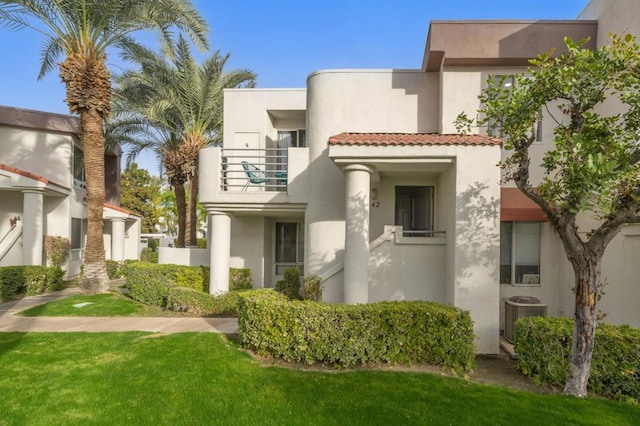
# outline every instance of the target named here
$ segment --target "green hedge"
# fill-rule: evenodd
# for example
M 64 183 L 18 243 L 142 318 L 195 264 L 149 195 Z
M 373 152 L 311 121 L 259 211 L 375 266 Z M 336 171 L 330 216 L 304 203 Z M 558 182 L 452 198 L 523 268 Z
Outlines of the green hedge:
M 167 309 L 180 312 L 184 312 L 199 316 L 221 315 L 236 316 L 240 299 L 239 292 L 235 291 L 231 291 L 227 293 L 215 296 L 185 287 L 173 287 L 169 289 L 167 297 Z
M 470 370 L 474 364 L 473 328 L 469 313 L 453 307 L 430 302 L 385 302 L 359 305 L 327 304 L 308 301 L 289 301 L 287 297 L 270 289 L 242 293 L 238 315 L 239 332 L 243 346 L 252 349 L 259 354 L 282 358 L 287 361 L 310 363 L 319 362 L 341 366 L 378 362 L 401 363 L 423 362 L 463 371 Z
M 127 264 L 123 271 L 129 291 L 129 296 L 135 300 L 151 306 L 165 306 L 168 293 L 171 287 L 184 287 L 193 289 L 200 292 L 208 292 L 209 280 L 209 269 L 205 267 L 196 267 L 166 264 L 159 264 L 144 262 L 133 262 Z
M 110 280 L 114 280 L 122 277 L 122 268 L 123 262 L 120 262 L 112 260 L 106 260 L 107 269 L 107 273 L 108 277 Z
M 620 327 L 600 322 L 597 327 L 589 381 L 588 386 L 589 391 L 604 396 L 620 399 L 629 398 L 640 402 L 640 330 L 624 325 Z M 532 377 L 537 381 L 563 387 L 570 370 L 570 361 L 573 327 L 573 321 L 566 318 L 538 317 L 527 317 L 516 322 L 515 331 L 515 347 L 519 357 L 517 363 L 519 369 L 525 374 Z
M 245 290 L 249 290 L 253 288 L 252 279 L 252 274 L 251 269 L 247 268 L 230 268 L 229 283 L 229 291 Z
M 201 266 L 186 266 L 166 264 L 159 264 L 144 262 L 133 262 L 125 261 L 120 270 L 126 281 L 130 297 L 135 300 L 153 306 L 166 306 L 169 289 L 175 287 L 189 288 L 208 295 L 209 287 L 209 268 Z M 252 289 L 251 276 L 251 269 L 242 269 L 230 268 L 229 287 L 230 291 Z
M 35 295 L 43 293 L 47 288 L 57 288 L 61 287 L 64 273 L 59 267 L 31 266 L 9 266 L 5 267 L 0 267 L 0 301 L 10 300 L 15 294 L 22 293 L 29 295 Z

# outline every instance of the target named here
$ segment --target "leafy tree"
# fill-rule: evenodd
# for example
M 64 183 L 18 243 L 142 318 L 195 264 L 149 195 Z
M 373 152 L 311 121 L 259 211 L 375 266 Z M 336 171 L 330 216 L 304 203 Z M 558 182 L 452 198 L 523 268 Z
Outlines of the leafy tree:
M 142 216 L 142 233 L 152 233 L 156 232 L 155 227 L 159 217 L 160 187 L 161 183 L 159 178 L 150 175 L 147 170 L 138 168 L 137 163 L 130 163 L 121 176 L 121 185 L 120 202 L 121 206 L 134 212 Z
M 640 50 L 634 36 L 612 36 L 612 42 L 593 51 L 583 47 L 586 40 L 577 43 L 565 38 L 568 52 L 555 57 L 549 52 L 532 61 L 527 75 L 516 75 L 516 85 L 509 90 L 490 80 L 480 97 L 481 104 L 479 125 L 490 123 L 499 132 L 510 155 L 502 164 L 504 181 L 511 181 L 543 210 L 562 243 L 575 275 L 575 295 L 574 326 L 569 375 L 563 393 L 579 396 L 586 396 L 598 316 L 597 305 L 604 284 L 601 277 L 601 263 L 606 248 L 624 224 L 640 222 Z M 555 122 L 553 146 L 545 153 L 541 167 L 545 175 L 540 183 L 530 180 L 531 164 L 529 150 L 536 137 L 535 132 L 541 109 L 547 109 Z M 578 231 L 578 224 L 589 217 L 598 223 L 589 232 Z M 459 128 L 470 129 L 471 120 L 461 114 L 458 119 Z M 603 103 L 612 113 L 605 116 Z
M 103 124 L 111 109 L 111 76 L 107 66 L 107 48 L 120 46 L 122 42 L 129 41 L 131 33 L 146 29 L 156 30 L 164 46 L 172 43 L 173 28 L 186 32 L 201 48 L 206 45 L 207 25 L 187 0 L 2 0 L 0 4 L 0 25 L 13 29 L 29 28 L 41 33 L 46 39 L 42 55 L 42 62 L 39 78 L 59 65 L 60 76 L 66 87 L 67 96 L 65 100 L 71 113 L 79 114 L 82 128 L 81 138 L 83 146 L 86 172 L 86 195 L 88 207 L 88 224 L 84 263 L 84 275 L 81 286 L 84 293 L 107 292 L 108 284 L 103 239 L 103 224 L 102 211 L 105 198 L 104 169 L 105 138 L 103 132 Z M 62 56 L 62 63 L 56 62 Z
M 178 184 L 183 184 L 183 178 L 188 180 L 187 214 L 185 221 L 187 246 L 196 246 L 198 175 L 198 160 L 199 150 L 213 143 L 220 142 L 222 135 L 222 123 L 223 89 L 254 85 L 255 73 L 242 69 L 226 72 L 222 70 L 230 54 L 222 55 L 218 50 L 200 64 L 196 61 L 186 40 L 180 37 L 171 55 L 167 55 L 167 51 L 157 52 L 132 43 L 125 52 L 125 58 L 139 65 L 139 69 L 125 72 L 117 79 L 119 95 L 123 103 L 123 110 L 133 111 L 146 119 L 152 126 L 180 137 L 180 142 L 168 156 L 163 157 L 167 171 L 180 178 Z M 177 199 L 182 198 L 180 194 L 176 193 Z

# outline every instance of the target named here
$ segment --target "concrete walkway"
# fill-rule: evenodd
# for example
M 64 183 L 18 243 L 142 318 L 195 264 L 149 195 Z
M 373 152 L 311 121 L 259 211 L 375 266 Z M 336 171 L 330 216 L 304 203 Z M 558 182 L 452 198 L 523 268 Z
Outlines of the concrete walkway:
M 15 315 L 20 311 L 69 296 L 80 294 L 80 290 L 76 288 L 68 288 L 60 291 L 29 297 L 0 304 L 0 332 L 110 332 L 141 331 L 163 333 L 198 332 L 209 332 L 229 334 L 237 333 L 237 318 L 216 318 L 152 317 L 24 317 Z

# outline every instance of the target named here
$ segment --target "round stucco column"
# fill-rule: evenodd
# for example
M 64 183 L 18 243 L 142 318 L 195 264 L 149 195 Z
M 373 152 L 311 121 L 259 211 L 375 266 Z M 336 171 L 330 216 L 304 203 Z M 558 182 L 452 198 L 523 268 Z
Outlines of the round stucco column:
M 111 219 L 111 260 L 118 261 L 124 260 L 125 244 L 125 219 Z
M 43 192 L 40 190 L 25 190 L 23 193 L 23 264 L 28 265 L 42 265 L 43 253 Z
M 369 210 L 370 176 L 372 169 L 365 165 L 350 165 L 345 168 L 346 180 L 346 223 L 344 265 L 344 302 L 351 304 L 364 303 L 368 302 L 369 249 Z
M 221 212 L 210 212 L 211 233 L 210 266 L 210 283 L 209 294 L 216 294 L 228 292 L 229 278 L 229 270 L 231 222 L 230 216 Z

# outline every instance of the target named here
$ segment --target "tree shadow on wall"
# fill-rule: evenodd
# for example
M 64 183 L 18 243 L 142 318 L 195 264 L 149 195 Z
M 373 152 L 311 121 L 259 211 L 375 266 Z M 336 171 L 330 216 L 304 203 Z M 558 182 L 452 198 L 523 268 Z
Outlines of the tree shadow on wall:
M 466 190 L 458 194 L 456 205 L 456 227 L 458 231 L 456 237 L 457 267 L 457 278 L 470 278 L 477 269 L 490 270 L 489 274 L 497 283 L 499 279 L 499 269 L 497 265 L 499 261 L 499 218 L 500 200 L 493 197 L 487 198 L 484 193 L 489 187 L 486 183 L 475 182 Z

